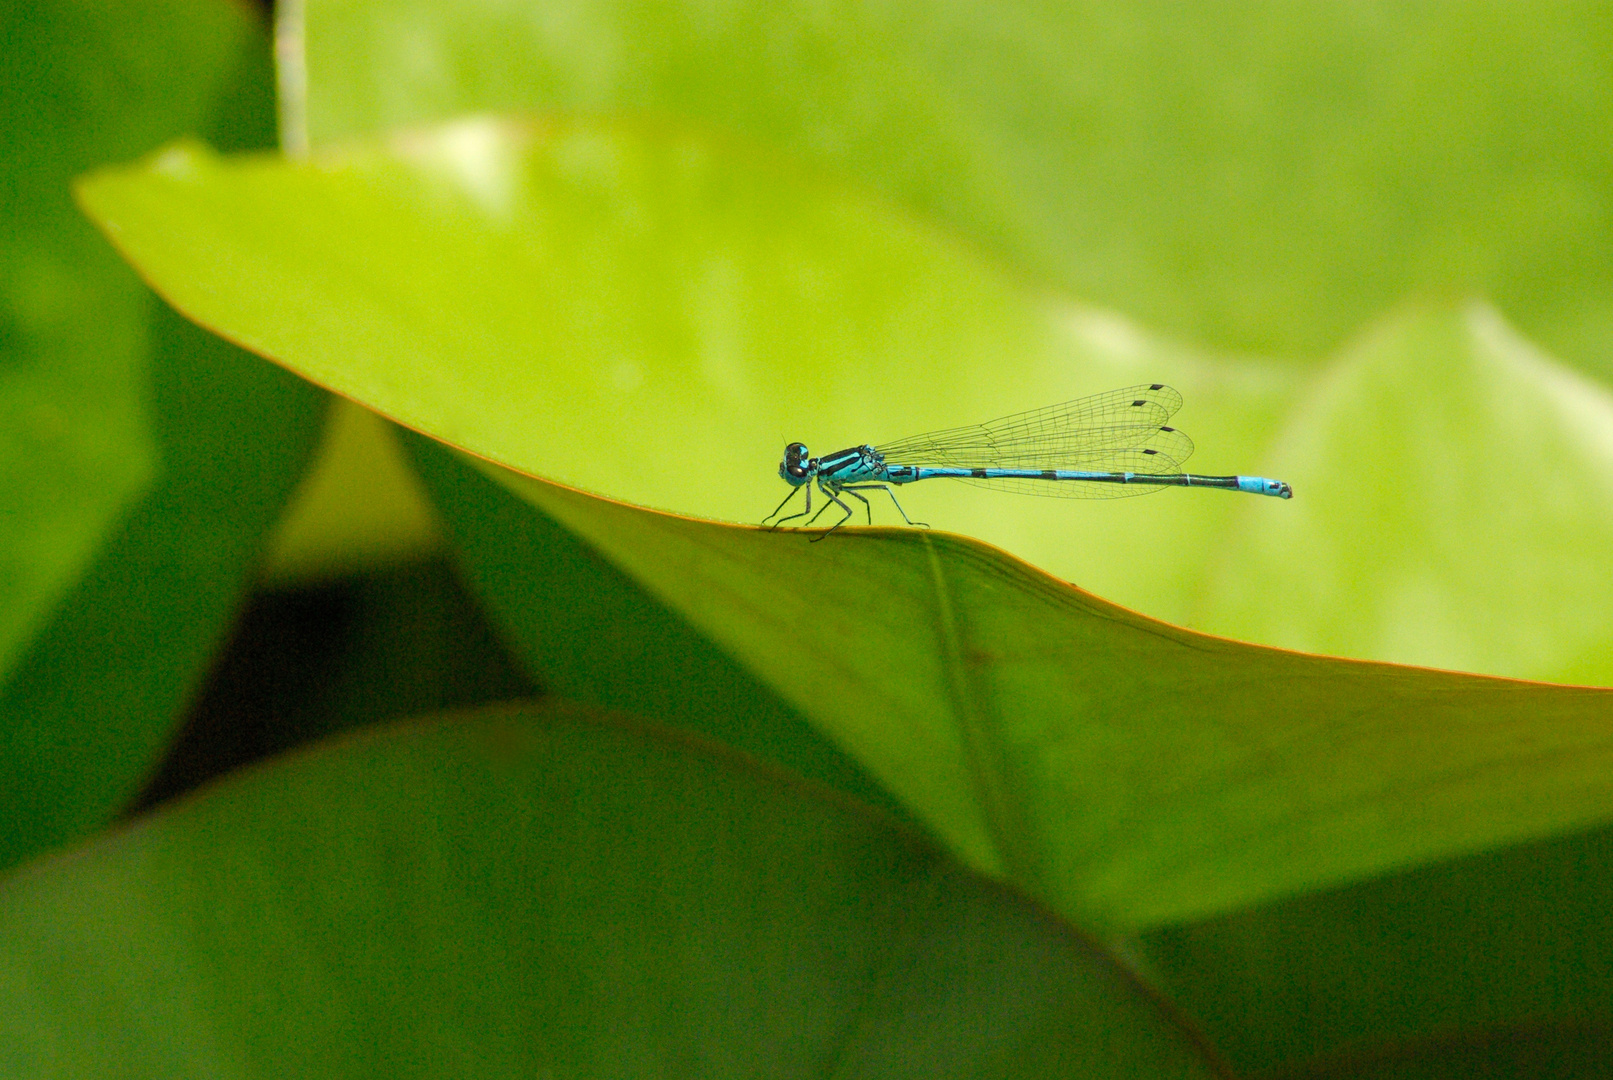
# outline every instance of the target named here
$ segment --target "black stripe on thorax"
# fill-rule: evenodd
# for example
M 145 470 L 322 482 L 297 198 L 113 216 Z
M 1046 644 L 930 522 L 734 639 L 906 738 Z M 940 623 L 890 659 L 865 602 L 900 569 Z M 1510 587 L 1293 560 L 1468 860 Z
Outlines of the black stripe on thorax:
M 832 475 L 860 461 L 862 456 L 860 448 L 849 448 L 824 457 L 819 460 L 819 473 L 825 475 Z

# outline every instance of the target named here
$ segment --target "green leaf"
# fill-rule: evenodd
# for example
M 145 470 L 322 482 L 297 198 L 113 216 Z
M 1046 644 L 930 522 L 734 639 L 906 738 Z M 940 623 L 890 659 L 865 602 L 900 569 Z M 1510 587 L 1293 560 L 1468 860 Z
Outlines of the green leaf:
M 56 0 L 4 12 L 7 47 L 0 54 L 0 200 L 5 240 L 0 246 L 0 498 L 7 511 L 0 519 L 0 676 L 7 671 L 122 515 L 148 490 L 158 470 L 147 387 L 149 295 L 72 206 L 68 181 L 84 168 L 136 154 L 204 122 L 247 46 L 262 43 L 240 12 L 223 3 L 113 3 L 92 9 Z
M 98 161 L 147 149 L 156 141 L 207 122 L 230 144 L 263 140 L 272 129 L 266 37 L 239 8 L 221 3 L 79 5 L 47 3 L 6 11 L 8 45 L 0 62 L 0 107 L 7 119 L 0 156 L 0 218 L 6 229 L 0 260 L 5 309 L 0 326 L 0 413 L 0 698 L 0 866 L 93 828 L 117 810 L 140 785 L 235 607 L 261 536 L 294 483 L 320 423 L 321 395 L 283 373 L 210 337 L 158 305 L 73 209 L 67 188 L 72 173 Z
M 968 844 L 955 817 L 971 800 L 1002 871 L 1072 918 L 1140 930 L 1132 946 L 1157 986 L 1196 1020 L 1238 1071 L 1414 1059 L 1416 1045 L 1429 1063 L 1475 1054 L 1472 1031 L 1511 1028 L 1547 1062 L 1577 1048 L 1574 1024 L 1608 999 L 1613 942 L 1604 931 L 1609 808 L 1606 735 L 1613 694 L 1305 657 L 1190 635 L 1131 615 L 949 537 L 909 535 L 906 553 L 865 534 L 773 547 L 774 537 L 647 514 L 507 475 L 535 504 L 601 549 L 830 732 L 956 850 Z M 1589 826 L 1594 831 L 1515 847 L 1508 844 Z M 942 568 L 933 589 L 925 581 L 924 562 Z M 1572 801 L 1593 811 L 1576 822 L 1566 810 Z
M 1527 17 L 1457 4 L 1373 12 L 1141 4 L 1119 10 L 1007 3 L 973 11 L 915 0 L 839 12 L 829 21 L 809 5 L 519 4 L 314 0 L 307 12 L 307 131 L 316 142 L 480 110 L 638 110 L 710 124 L 823 166 L 978 241 L 1015 269 L 1199 342 L 1320 357 L 1406 295 L 1482 295 L 1555 352 L 1613 379 L 1613 157 L 1595 152 L 1613 121 L 1613 94 L 1601 76 L 1613 47 L 1608 22 L 1572 4 L 1533 8 Z M 1462 361 L 1466 347 L 1415 331 L 1379 359 L 1405 366 L 1404 378 L 1359 386 L 1351 403 L 1330 400 L 1339 375 L 1287 416 L 1281 456 L 1260 453 L 1294 391 L 1272 372 L 1168 346 L 1113 317 L 1086 312 L 1074 323 L 1098 359 L 1137 358 L 1114 382 L 1166 380 L 1189 392 L 1182 424 L 1200 440 L 1203 471 L 1262 472 L 1294 482 L 1301 501 L 1283 509 L 1149 500 L 1147 505 L 992 507 L 988 498 L 946 494 L 918 517 L 955 525 L 1128 606 L 1200 629 L 1287 646 L 1554 681 L 1613 683 L 1605 589 L 1556 585 L 1606 556 L 1613 519 L 1597 428 L 1613 420 L 1593 386 L 1567 429 L 1553 406 L 1528 419 L 1466 404 L 1509 384 L 1525 397 L 1573 394 L 1549 363 L 1522 362 L 1500 377 Z M 845 426 L 847 442 L 901 435 L 989 416 L 960 388 L 945 419 L 907 428 Z M 1040 384 L 1017 363 L 990 360 L 975 378 L 1026 379 L 1025 407 Z M 1548 444 L 1561 455 L 1567 496 L 1531 468 Z M 1444 414 L 1438 446 L 1421 441 L 1423 400 Z M 1333 366 L 1354 369 L 1365 346 L 1346 350 Z M 1504 522 L 1489 517 L 1501 489 Z
M 1607 917 L 1607 898 L 1613 889 L 1613 829 L 1603 828 L 1478 854 L 1196 922 L 1151 931 L 1135 946 L 1165 994 L 1196 1019 L 1239 1074 L 1311 1076 L 1598 1076 L 1606 1071 L 1584 1063 L 1605 1060 L 1613 992 L 1613 924 Z
M 394 429 L 371 412 L 346 399 L 333 401 L 325 435 L 302 483 L 271 536 L 263 570 L 265 578 L 281 586 L 331 580 L 341 576 L 396 568 L 441 554 L 443 530 L 396 441 Z
M 1132 946 L 1169 998 L 1193 1017 L 1240 1074 L 1330 1062 L 1347 1074 L 1362 1074 L 1372 1062 L 1426 1061 L 1438 1076 L 1440 1062 L 1490 1058 L 1546 1065 L 1606 1037 L 1593 1023 L 1587 1035 L 1571 1024 L 1613 994 L 1613 940 L 1605 917 L 1611 829 L 1600 830 L 1449 860 L 1147 931 Z M 523 515 L 448 453 L 415 438 L 416 456 L 483 596 L 552 684 L 594 700 L 633 704 L 867 797 L 867 788 L 801 748 L 800 736 L 778 720 L 777 691 L 733 665 L 614 570 L 541 513 Z M 822 644 L 804 632 L 791 635 L 803 670 L 823 684 L 811 690 L 815 716 L 860 694 L 857 684 L 823 676 Z M 1135 732 L 1133 776 L 1167 767 L 1154 741 L 1167 746 L 1176 734 L 1145 725 Z M 1272 787 L 1267 795 L 1273 814 L 1305 813 L 1294 795 Z M 1520 755 L 1528 752 L 1533 718 L 1525 707 L 1515 727 Z M 1421 714 L 1410 707 L 1398 723 L 1404 738 L 1414 738 Z M 1341 700 L 1334 711 L 1306 720 L 1320 726 L 1348 713 L 1352 701 Z M 1281 741 L 1285 715 L 1271 717 L 1268 738 Z M 1320 750 L 1311 766 L 1325 773 L 1330 759 Z M 660 573 L 679 577 L 679 563 L 667 559 Z M 1359 773 L 1367 767 L 1351 760 L 1336 767 Z M 1291 749 L 1297 759 L 1309 753 L 1309 744 Z M 1442 751 L 1429 745 L 1425 765 Z M 1308 826 L 1290 822 L 1290 837 Z M 1411 790 L 1402 813 L 1419 797 Z M 1145 805 L 1157 788 L 1137 796 Z M 678 595 L 661 594 L 675 608 Z
M 1141 934 L 1155 976 L 1249 1061 L 1290 1065 L 1385 1030 L 1421 1037 L 1469 1017 L 1516 1024 L 1518 1011 L 1466 1009 L 1459 979 L 1435 981 L 1393 1027 L 1372 1022 L 1404 1000 L 1387 977 L 1401 951 L 1365 965 L 1349 1009 L 1330 1009 L 1323 968 L 1307 967 L 1280 1009 L 1263 1009 L 1281 972 L 1239 982 L 1238 962 L 1303 963 L 1307 935 L 1339 925 L 1323 956 L 1367 951 L 1399 884 L 1503 846 L 1608 830 L 1607 692 L 1527 685 L 1279 653 L 1198 636 L 1124 612 L 954 536 L 848 530 L 822 544 L 647 513 L 551 486 L 513 481 L 547 516 L 493 522 L 476 541 L 484 557 L 501 536 L 561 540 L 556 521 L 637 581 L 638 596 L 575 547 L 551 542 L 534 574 L 569 611 L 531 613 L 525 593 L 504 608 L 520 635 L 563 624 L 573 680 L 660 707 L 651 682 L 617 684 L 652 628 L 674 627 L 644 596 L 680 614 L 767 689 L 756 715 L 807 718 L 972 865 L 1009 877 L 1074 921 Z M 311 164 L 220 163 L 197 151 L 173 151 L 150 171 L 104 172 L 86 186 L 87 201 L 143 269 L 196 317 L 413 426 L 509 464 L 654 506 L 753 520 L 778 499 L 771 447 L 792 436 L 827 445 L 902 434 L 1039 402 L 993 403 L 1030 388 L 1040 400 L 1177 372 L 1134 368 L 1204 357 L 1166 349 L 1112 316 L 1046 303 L 938 227 L 761 146 L 648 121 L 470 122 L 396 138 L 389 147 L 329 152 Z M 1366 449 L 1341 437 L 1351 406 L 1323 381 L 1282 442 L 1300 500 L 1165 498 L 1098 509 L 1044 501 L 1064 515 L 1060 572 L 1090 583 L 1113 556 L 1155 565 L 1183 607 L 1211 569 L 1216 592 L 1198 610 L 1252 619 L 1238 574 L 1259 583 L 1272 556 L 1302 567 L 1313 553 L 1301 547 L 1220 563 L 1225 534 L 1301 508 L 1318 483 L 1360 482 Z M 1459 403 L 1496 370 L 1501 393 L 1548 404 L 1510 346 L 1496 351 L 1438 312 L 1407 318 L 1411 336 L 1469 366 Z M 1226 397 L 1212 421 L 1256 434 L 1277 424 L 1298 384 L 1280 371 L 1215 362 L 1201 383 Z M 934 495 L 921 518 L 1021 536 L 1030 500 L 966 503 L 962 493 Z M 1454 458 L 1484 462 L 1465 438 L 1533 438 L 1569 413 L 1536 408 L 1531 422 L 1507 429 L 1500 411 L 1463 404 L 1439 414 L 1478 424 L 1450 443 Z M 1193 513 L 1098 553 L 1071 542 L 1070 517 L 1105 522 Z M 1597 1010 L 1601 984 L 1591 978 L 1517 999 L 1553 1019 Z M 1484 946 L 1492 915 L 1448 922 L 1429 955 L 1447 959 Z M 1342 551 L 1367 550 L 1376 521 L 1340 514 L 1344 499 L 1321 499 Z M 512 581 L 526 548 L 516 544 L 480 566 L 487 582 Z M 605 658 L 575 648 L 590 620 L 621 633 Z M 1517 956 L 1534 976 L 1552 970 L 1520 935 L 1489 975 Z M 1368 890 L 1359 924 L 1334 923 L 1355 889 Z M 1613 968 L 1601 938 L 1585 938 L 1578 959 Z M 1196 418 L 1189 428 L 1224 454 L 1259 456 L 1206 436 Z M 694 677 L 667 695 L 675 709 L 702 683 Z M 1236 459 L 1203 470 L 1278 472 Z M 462 538 L 476 508 L 449 513 Z M 1448 907 L 1475 895 L 1457 876 Z M 1206 927 L 1206 945 L 1166 945 Z M 1411 909 L 1437 924 L 1441 904 Z M 1285 921 L 1283 906 L 1319 902 Z M 1411 430 L 1396 420 L 1373 437 Z
M 0 811 L 8 825 L 0 834 L 0 867 L 99 826 L 132 797 L 154 764 L 237 607 L 262 540 L 301 472 L 319 432 L 324 397 L 298 379 L 232 347 L 165 310 L 154 321 L 153 408 L 163 469 L 152 492 L 135 504 L 103 544 L 93 565 L 60 599 L 0 692 Z
M 1542 685 L 1294 654 L 1195 634 L 1123 610 L 963 537 L 907 529 L 840 534 L 825 542 L 650 513 L 500 470 L 500 479 L 631 575 L 818 724 L 969 864 L 1017 882 L 1078 923 L 1133 930 L 1185 921 L 1454 856 L 1613 821 L 1612 691 Z
M 1035 297 L 993 263 L 884 202 L 831 183 L 788 161 L 713 137 L 627 122 L 474 120 L 297 162 L 263 158 L 223 161 L 192 145 L 171 148 L 143 168 L 99 171 L 80 188 L 87 207 L 164 295 L 193 318 L 398 421 L 497 461 L 641 504 L 730 520 L 757 521 L 787 492 L 775 474 L 784 442 L 805 437 L 825 449 L 972 421 L 1127 383 L 1170 377 L 1206 391 L 1203 472 L 1259 472 L 1256 450 L 1294 383 L 1267 369 L 1208 371 L 1191 356 L 1158 348 L 1097 315 Z M 1191 610 L 1207 555 L 1230 529 L 1257 528 L 1288 505 L 1218 492 L 1170 492 L 1151 500 L 1019 500 L 958 485 L 904 497 L 917 517 L 968 529 L 1074 580 L 1094 575 L 1120 599 L 1177 618 Z M 1162 530 L 1182 541 L 1149 543 Z
M 599 708 L 653 717 L 779 764 L 903 817 L 907 811 L 857 764 L 766 685 L 575 536 L 449 450 L 420 436 L 406 436 L 412 457 L 450 529 L 460 566 L 530 672 L 552 693 Z
M 177 797 L 231 770 L 353 728 L 485 703 L 533 696 L 536 691 L 447 561 L 439 558 L 289 589 L 260 587 L 236 618 L 229 641 L 214 655 L 207 680 L 185 709 L 184 723 L 126 813 L 137 813 Z
M 917 390 L 1000 392 L 971 378 L 989 341 L 1041 342 L 1044 371 L 1058 339 L 1017 291 L 934 236 L 873 204 L 699 140 L 586 123 L 540 129 L 483 120 L 405 137 L 392 154 L 359 150 L 304 165 L 251 160 L 227 166 L 197 150 L 169 150 L 148 171 L 104 172 L 84 186 L 86 201 L 143 268 L 186 310 L 389 415 L 481 454 L 614 494 L 712 512 L 742 490 L 759 502 L 771 477 L 730 463 L 797 403 L 761 394 L 771 372 L 802 372 L 811 385 L 898 387 L 915 345 L 891 323 L 916 327 L 933 380 L 909 380 Z M 1194 918 L 1329 884 L 1606 821 L 1610 794 L 1594 776 L 1608 696 L 1297 657 L 1213 641 L 1111 609 L 958 540 L 900 534 L 819 545 L 557 496 L 539 486 L 541 509 L 627 571 L 822 729 L 972 865 L 1009 876 L 1075 919 L 1129 929 Z M 684 286 L 713 265 L 750 266 L 757 286 L 704 316 L 711 290 Z M 701 345 L 701 334 L 736 326 L 761 339 L 739 354 Z M 1248 516 L 1291 511 L 1277 500 L 1220 499 Z M 1541 717 L 1553 718 L 1551 754 L 1528 750 Z M 637 387 L 609 364 L 640 363 Z M 832 355 L 857 340 L 859 361 Z M 848 392 L 847 414 L 872 408 Z
M 1222 552 L 1194 624 L 1213 631 L 1308 651 L 1571 682 L 1613 685 L 1613 577 L 1605 571 L 1613 548 L 1613 394 L 1542 355 L 1484 305 L 1408 307 L 1377 327 L 1336 361 L 1297 407 L 1270 459 L 1275 472 L 1305 485 L 1292 513 L 1271 515 L 1261 528 L 1236 535 Z
M 546 704 L 375 730 L 249 772 L 63 857 L 38 862 L 0 884 L 0 1070 L 8 1075 L 412 1077 L 597 1076 L 1209 1076 L 1204 1054 L 1114 962 L 1022 898 L 971 876 L 880 818 L 736 757 L 659 732 L 606 722 L 580 709 Z
M 1613 122 L 1613 22 L 1597 4 L 1270 5 L 1221 0 L 1184 7 L 1168 0 L 1126 4 L 1006 2 L 974 5 L 902 0 L 873 5 L 658 3 L 653 0 L 309 0 L 306 6 L 306 131 L 317 142 L 474 112 L 525 110 L 638 111 L 702 122 L 825 166 L 971 236 L 1020 272 L 1201 344 L 1315 358 L 1412 292 L 1480 293 L 1553 351 L 1613 380 L 1613 157 L 1604 150 Z
M 1341 357 L 1304 397 L 1293 377 L 1171 348 L 1112 317 L 1040 300 L 948 237 L 882 203 L 751 149 L 705 136 L 622 122 L 473 120 L 295 164 L 265 159 L 222 161 L 195 147 L 173 149 L 145 169 L 104 171 L 85 184 L 85 199 L 125 250 L 188 314 L 393 418 L 500 463 L 634 503 L 729 520 L 755 521 L 780 501 L 776 449 L 793 437 L 825 450 L 966 422 L 1141 379 L 1178 380 L 1193 398 L 1179 422 L 1203 443 L 1196 470 L 1272 474 L 1295 484 L 1292 503 L 1194 490 L 1076 504 L 927 483 L 902 493 L 914 518 L 961 529 L 1126 605 L 1209 631 L 1315 650 L 1552 680 L 1613 681 L 1609 595 L 1592 568 L 1613 537 L 1608 398 L 1538 354 L 1482 307 L 1419 306 Z M 1556 588 L 1565 566 L 1584 586 Z M 1253 448 L 1283 427 L 1269 454 Z

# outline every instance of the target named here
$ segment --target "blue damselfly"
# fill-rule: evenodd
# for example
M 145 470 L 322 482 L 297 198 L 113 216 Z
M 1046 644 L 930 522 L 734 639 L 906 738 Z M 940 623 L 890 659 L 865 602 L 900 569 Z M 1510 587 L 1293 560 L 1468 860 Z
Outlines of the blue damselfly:
M 850 495 L 863 503 L 871 525 L 871 506 L 859 491 L 885 490 L 908 525 L 913 525 L 890 487 L 933 478 L 953 478 L 984 486 L 1058 497 L 1103 498 L 1143 494 L 1171 486 L 1219 488 L 1291 499 L 1293 491 L 1288 483 L 1255 476 L 1202 476 L 1181 472 L 1181 465 L 1194 449 L 1186 434 L 1165 424 L 1183 403 L 1180 393 L 1162 384 L 1144 384 L 1004 417 L 987 423 L 938 431 L 878 446 L 859 445 L 813 459 L 804 443 L 788 443 L 778 473 L 793 489 L 765 521 L 775 518 L 799 491 L 805 491 L 805 510 L 777 520 L 774 527 L 807 516 L 809 526 L 832 504 L 845 513 L 828 531 L 832 532 L 851 518 L 853 511 L 839 496 Z M 814 483 L 828 500 L 813 515 L 811 490 Z

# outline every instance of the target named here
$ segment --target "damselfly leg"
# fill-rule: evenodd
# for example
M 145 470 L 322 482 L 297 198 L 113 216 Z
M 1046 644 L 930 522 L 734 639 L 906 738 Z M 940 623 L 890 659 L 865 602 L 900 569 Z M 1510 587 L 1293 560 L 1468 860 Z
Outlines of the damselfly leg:
M 811 513 L 811 485 L 801 485 L 805 493 L 806 507 L 802 512 L 785 517 L 773 522 L 769 529 L 775 530 L 779 528 L 787 521 L 806 516 Z M 778 514 L 795 496 L 797 489 L 792 488 L 790 492 L 774 511 L 764 518 L 762 524 L 766 524 L 768 520 Z
M 860 490 L 882 490 L 890 496 L 894 505 L 907 524 L 916 526 L 929 527 L 927 523 L 913 521 L 907 516 L 897 500 L 890 486 L 883 484 L 862 484 L 858 485 L 846 485 L 840 490 L 848 492 L 852 492 Z M 871 525 L 871 512 L 869 519 Z
M 853 514 L 852 509 L 838 498 L 838 492 L 844 488 L 832 488 L 825 484 L 820 483 L 820 490 L 833 504 L 840 507 L 844 512 L 843 517 L 823 533 L 813 538 L 812 542 L 816 542 L 840 528 Z M 827 503 L 805 524 L 809 528 L 828 507 Z M 857 498 L 867 506 L 867 500 L 858 495 L 853 496 Z
M 871 517 L 871 508 L 868 503 L 868 500 L 856 493 L 856 488 L 849 486 L 838 486 L 833 489 L 834 494 L 848 494 L 852 497 L 864 503 L 865 507 L 865 511 L 870 525 L 872 524 Z M 827 504 L 822 508 L 820 508 L 819 515 L 827 508 Z M 844 519 L 833 528 L 837 528 L 844 523 Z M 855 512 L 853 511 L 848 511 L 848 517 Z M 813 522 L 806 523 L 810 526 Z M 817 519 L 814 516 L 814 521 Z

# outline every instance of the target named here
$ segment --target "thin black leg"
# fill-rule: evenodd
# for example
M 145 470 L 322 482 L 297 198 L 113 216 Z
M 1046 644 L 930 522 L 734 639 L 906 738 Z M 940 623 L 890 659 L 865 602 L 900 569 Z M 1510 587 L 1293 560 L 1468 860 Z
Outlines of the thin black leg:
M 817 542 L 838 529 L 852 516 L 852 509 L 838 498 L 836 491 L 820 482 L 820 489 L 827 498 L 844 511 L 844 516 L 836 523 L 823 533 L 813 538 L 812 542 Z M 818 510 L 820 515 L 827 508 L 827 504 Z M 812 520 L 816 521 L 816 515 Z
M 825 494 L 828 495 L 834 505 L 839 505 L 843 509 L 847 511 L 847 517 L 851 516 L 854 512 L 836 498 L 825 488 Z M 808 528 L 827 508 L 831 503 L 825 503 L 820 508 L 817 515 L 814 515 L 813 519 L 807 523 Z M 834 490 L 837 492 L 845 493 L 850 491 L 850 488 L 841 487 Z M 868 501 L 861 496 L 853 494 L 853 497 L 864 502 L 866 509 Z M 841 523 L 837 524 L 834 528 L 838 528 L 840 524 L 844 524 L 844 518 Z M 870 510 L 869 520 L 871 525 L 871 512 Z
M 864 503 L 868 524 L 872 526 L 871 509 L 868 500 L 856 492 L 854 488 L 847 486 L 840 489 L 842 493 L 849 494 L 853 497 Z
M 805 490 L 805 508 L 802 512 L 779 519 L 771 525 L 770 529 L 775 530 L 781 527 L 785 522 L 806 516 L 811 512 L 811 483 L 801 485 L 801 490 Z M 792 490 L 768 518 L 772 517 L 785 507 L 791 499 L 793 499 L 797 489 Z M 762 523 L 766 524 L 767 518 L 764 518 Z
M 894 505 L 907 524 L 916 526 L 929 527 L 928 523 L 915 522 L 908 518 L 895 496 L 890 486 L 883 484 L 861 484 L 854 487 L 850 485 L 843 487 L 841 491 L 852 492 L 859 490 L 883 490 L 891 497 Z

